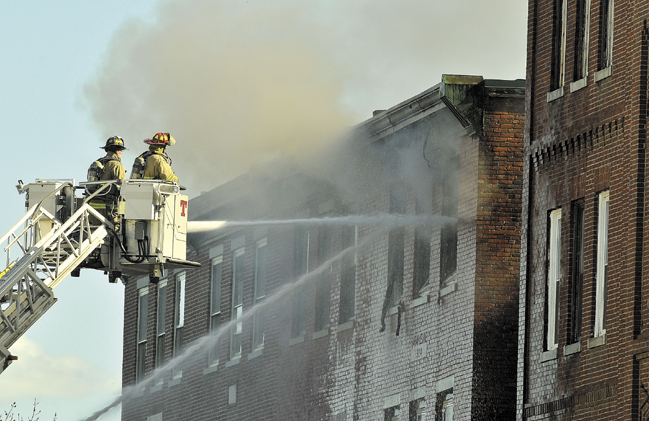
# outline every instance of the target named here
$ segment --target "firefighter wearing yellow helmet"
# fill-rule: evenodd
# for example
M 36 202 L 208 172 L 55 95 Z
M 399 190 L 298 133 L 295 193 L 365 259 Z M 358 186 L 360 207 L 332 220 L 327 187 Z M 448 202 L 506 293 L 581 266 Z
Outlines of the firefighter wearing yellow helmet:
M 174 182 L 178 183 L 178 178 L 174 173 L 171 167 L 172 162 L 165 150 L 166 146 L 175 144 L 175 139 L 168 133 L 157 133 L 150 139 L 146 139 L 143 141 L 149 145 L 149 150 L 140 155 L 134 162 L 131 175 L 131 179 L 154 179 Z
M 105 146 L 99 148 L 106 150 L 106 155 L 93 162 L 89 168 L 87 175 L 88 181 L 119 180 L 126 178 L 126 174 L 125 169 L 121 161 L 122 152 L 127 149 L 122 138 L 118 136 L 113 136 L 107 139 Z

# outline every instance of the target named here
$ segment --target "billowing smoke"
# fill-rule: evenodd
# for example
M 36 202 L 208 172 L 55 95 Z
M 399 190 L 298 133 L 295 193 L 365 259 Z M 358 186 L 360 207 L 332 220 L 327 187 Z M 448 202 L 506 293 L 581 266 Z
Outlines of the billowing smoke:
M 123 136 L 131 150 L 124 155 L 125 166 L 130 170 L 131 160 L 146 147 L 141 141 L 159 131 L 170 131 L 179 142 L 168 150 L 181 183 L 190 187 L 190 195 L 211 188 L 269 159 L 286 156 L 307 157 L 339 137 L 350 125 L 370 116 L 372 108 L 386 108 L 439 82 L 441 74 L 454 72 L 486 74 L 496 65 L 516 74 L 499 72 L 498 77 L 521 76 L 525 59 L 512 58 L 511 48 L 500 44 L 496 52 L 507 53 L 499 57 L 479 37 L 462 35 L 446 16 L 463 12 L 464 27 L 494 31 L 490 15 L 498 12 L 480 2 L 469 1 L 413 0 L 402 2 L 379 0 L 308 2 L 293 0 L 261 1 L 166 0 L 162 2 L 150 21 L 131 20 L 116 33 L 97 76 L 85 85 L 85 96 L 93 117 L 104 138 L 116 134 Z M 502 7 L 513 7 L 520 2 L 509 0 Z M 511 60 L 523 63 L 518 67 L 511 64 Z M 501 31 L 508 25 L 502 24 L 495 29 Z

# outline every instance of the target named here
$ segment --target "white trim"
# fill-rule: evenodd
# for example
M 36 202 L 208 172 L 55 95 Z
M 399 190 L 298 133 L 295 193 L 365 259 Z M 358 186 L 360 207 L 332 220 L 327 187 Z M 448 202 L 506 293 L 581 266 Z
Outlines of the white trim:
M 561 278 L 561 209 L 555 209 L 550 214 L 550 234 L 548 248 L 548 262 L 547 295 L 548 299 L 547 308 L 547 323 L 546 342 L 547 350 L 552 350 L 558 348 L 558 334 L 556 327 L 558 323 L 559 313 L 559 303 L 557 300 Z
M 564 96 L 564 87 L 562 86 L 557 89 L 548 93 L 547 94 L 546 100 L 547 102 L 551 102 L 555 100 Z
M 437 380 L 436 387 L 436 393 L 439 393 L 449 389 L 454 388 L 454 375 L 445 378 L 438 381 Z
M 593 336 L 598 337 L 606 333 L 605 323 L 606 303 L 606 298 L 608 255 L 609 206 L 610 192 L 607 190 L 599 194 L 598 215 L 597 242 L 597 256 L 596 277 L 595 300 L 595 322 Z

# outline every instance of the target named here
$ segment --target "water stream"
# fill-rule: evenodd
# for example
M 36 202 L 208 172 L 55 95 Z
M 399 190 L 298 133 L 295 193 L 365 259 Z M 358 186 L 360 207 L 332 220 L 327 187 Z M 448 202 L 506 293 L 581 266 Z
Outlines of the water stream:
M 194 358 L 205 357 L 204 351 L 211 349 L 217 344 L 220 338 L 237 324 L 250 320 L 257 312 L 277 303 L 282 299 L 290 297 L 293 290 L 298 287 L 318 278 L 318 276 L 330 268 L 331 264 L 341 259 L 348 254 L 366 246 L 379 237 L 386 234 L 390 228 L 402 226 L 434 224 L 439 225 L 454 222 L 455 218 L 427 215 L 408 215 L 379 214 L 370 216 L 350 216 L 323 218 L 259 221 L 204 221 L 188 223 L 188 232 L 201 232 L 219 229 L 242 227 L 278 225 L 353 225 L 376 224 L 382 227 L 374 231 L 357 244 L 338 253 L 316 269 L 303 275 L 295 281 L 283 285 L 271 294 L 264 300 L 254 305 L 244 312 L 240 318 L 231 320 L 220 327 L 214 332 L 196 340 L 186 347 L 183 353 L 148 374 L 147 378 L 138 384 L 124 387 L 121 395 L 108 405 L 87 417 L 82 421 L 94 421 L 132 399 L 139 396 L 147 387 L 158 383 L 166 373 L 176 370 L 188 365 Z

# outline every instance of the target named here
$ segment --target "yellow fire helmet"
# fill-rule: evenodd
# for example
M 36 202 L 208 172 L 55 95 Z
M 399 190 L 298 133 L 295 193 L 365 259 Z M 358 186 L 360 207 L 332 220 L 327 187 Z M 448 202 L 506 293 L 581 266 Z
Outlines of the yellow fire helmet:
M 175 144 L 176 140 L 168 133 L 156 133 L 153 137 L 149 139 L 145 139 L 144 142 L 150 145 L 155 145 L 170 146 Z

